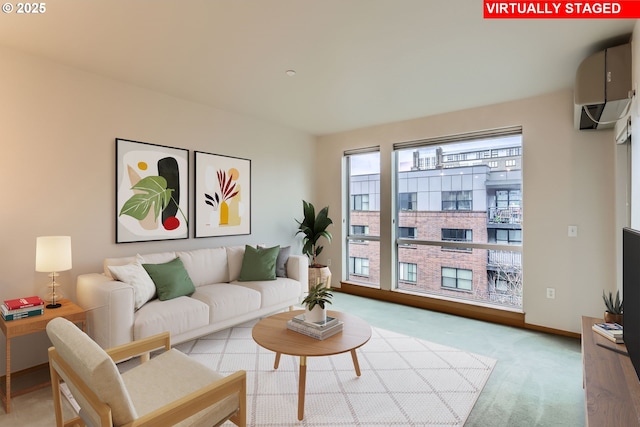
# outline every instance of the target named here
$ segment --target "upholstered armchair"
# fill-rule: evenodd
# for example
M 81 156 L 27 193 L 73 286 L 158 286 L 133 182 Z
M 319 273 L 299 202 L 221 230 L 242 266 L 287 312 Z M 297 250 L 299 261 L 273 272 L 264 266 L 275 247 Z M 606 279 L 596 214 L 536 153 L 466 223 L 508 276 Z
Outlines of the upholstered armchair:
M 48 349 L 56 422 L 56 426 L 155 426 L 217 426 L 229 420 L 239 426 L 246 426 L 246 372 L 240 371 L 224 377 L 175 349 L 171 349 L 169 333 L 165 333 L 130 343 L 105 351 L 72 323 L 63 318 L 55 318 L 47 326 L 47 333 L 54 346 Z M 60 380 L 64 380 L 80 407 L 79 416 L 67 421 L 63 420 Z M 121 374 L 118 370 L 115 362 L 142 355 L 142 363 Z M 158 349 L 165 349 L 162 353 L 150 359 L 146 355 Z

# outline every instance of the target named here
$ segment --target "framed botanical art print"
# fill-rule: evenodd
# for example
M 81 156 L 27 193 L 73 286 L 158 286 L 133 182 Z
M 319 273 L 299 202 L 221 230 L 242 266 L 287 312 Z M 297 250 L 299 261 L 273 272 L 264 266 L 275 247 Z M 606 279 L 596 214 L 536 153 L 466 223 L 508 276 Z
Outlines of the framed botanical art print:
M 251 234 L 251 160 L 196 151 L 195 153 L 195 238 L 247 234 Z
M 189 237 L 189 204 L 188 200 L 189 188 L 189 150 L 121 139 L 116 139 L 116 243 L 177 239 L 185 239 Z

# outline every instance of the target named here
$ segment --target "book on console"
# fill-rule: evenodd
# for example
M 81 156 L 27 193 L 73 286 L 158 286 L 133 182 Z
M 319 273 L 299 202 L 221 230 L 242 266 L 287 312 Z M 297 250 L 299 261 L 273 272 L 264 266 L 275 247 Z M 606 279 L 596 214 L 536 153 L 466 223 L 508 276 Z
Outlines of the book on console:
M 618 343 L 624 343 L 623 338 L 621 334 L 617 335 L 615 335 L 601 328 L 600 328 L 594 324 L 592 327 L 592 330 L 601 336 L 602 336 L 613 342 Z
M 343 329 L 343 323 L 344 322 L 340 321 L 332 326 L 322 329 L 318 329 L 317 327 L 306 325 L 292 319 L 287 322 L 287 328 L 292 331 L 300 333 L 316 339 L 322 340 L 330 337 L 342 331 Z
M 5 315 L 12 314 L 19 314 L 27 312 L 34 310 L 39 310 L 37 309 L 43 310 L 44 308 L 44 304 L 28 307 L 15 309 L 11 310 L 3 303 L 4 304 L 0 305 L 0 309 L 1 313 Z
M 31 297 L 18 298 L 16 299 L 4 300 L 4 303 L 10 311 L 11 310 L 25 308 L 42 305 L 44 305 L 44 301 L 40 297 L 36 296 L 29 296 Z
M 328 327 L 333 326 L 339 322 L 339 319 L 330 316 L 326 316 L 326 320 L 323 322 L 311 322 L 305 319 L 305 314 L 300 314 L 293 318 L 294 321 L 302 324 L 320 329 L 324 329 Z
M 44 309 L 40 308 L 41 309 L 36 309 L 20 313 L 10 314 L 6 314 L 2 311 L 2 318 L 6 321 L 16 320 L 24 318 L 32 317 L 37 316 L 44 314 Z
M 592 329 L 597 330 L 603 334 L 605 334 L 611 337 L 622 337 L 623 333 L 623 327 L 616 323 L 596 323 L 592 325 Z

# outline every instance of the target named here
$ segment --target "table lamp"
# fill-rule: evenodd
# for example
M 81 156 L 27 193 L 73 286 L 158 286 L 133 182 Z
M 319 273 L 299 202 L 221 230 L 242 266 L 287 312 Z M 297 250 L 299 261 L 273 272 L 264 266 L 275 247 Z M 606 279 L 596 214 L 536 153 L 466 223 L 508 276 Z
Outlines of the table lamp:
M 71 236 L 44 236 L 42 237 L 37 237 L 36 254 L 36 271 L 41 272 L 50 272 L 49 277 L 51 277 L 51 282 L 48 286 L 49 290 L 45 296 L 44 300 L 50 303 L 45 308 L 57 308 L 62 306 L 58 301 L 62 299 L 62 295 L 58 290 L 59 285 L 56 281 L 59 272 L 72 269 Z

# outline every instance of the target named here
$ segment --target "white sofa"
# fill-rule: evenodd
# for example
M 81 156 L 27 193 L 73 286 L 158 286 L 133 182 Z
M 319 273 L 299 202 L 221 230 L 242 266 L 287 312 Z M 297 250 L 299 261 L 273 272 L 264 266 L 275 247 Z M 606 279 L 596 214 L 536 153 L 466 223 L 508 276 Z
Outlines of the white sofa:
M 209 334 L 299 304 L 303 296 L 308 290 L 308 262 L 306 256 L 290 255 L 285 265 L 286 276 L 264 281 L 238 281 L 246 247 L 234 246 L 185 251 L 167 252 L 116 258 L 104 259 L 104 272 L 79 275 L 77 282 L 77 301 L 87 312 L 87 332 L 102 348 L 109 348 L 166 331 L 170 331 L 172 344 L 176 344 Z M 115 280 L 108 266 L 123 266 L 135 263 L 160 264 L 179 258 L 196 288 L 193 294 L 162 301 L 154 297 L 136 310 L 134 288 L 131 284 Z

